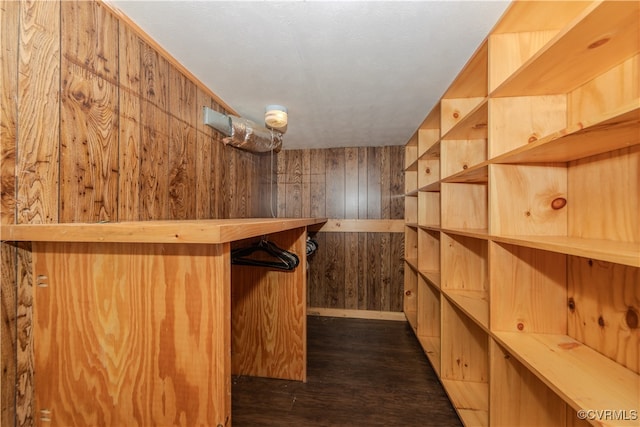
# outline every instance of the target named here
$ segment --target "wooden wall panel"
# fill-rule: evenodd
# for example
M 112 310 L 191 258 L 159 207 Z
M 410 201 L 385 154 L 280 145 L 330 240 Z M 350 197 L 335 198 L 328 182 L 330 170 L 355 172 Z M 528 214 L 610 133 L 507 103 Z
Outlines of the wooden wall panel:
M 217 325 L 228 325 L 230 287 L 210 285 L 229 281 L 228 265 L 230 261 L 226 245 L 152 244 L 147 245 L 39 242 L 39 251 L 34 263 L 36 273 L 47 277 L 47 287 L 36 286 L 35 335 L 37 340 L 36 369 L 50 374 L 47 380 L 38 382 L 35 405 L 38 419 L 45 409 L 53 425 L 66 426 L 79 425 L 132 426 L 151 420 L 153 425 L 224 425 L 230 408 L 216 390 L 231 392 L 231 379 L 228 375 L 229 357 L 218 357 L 217 348 L 230 348 L 228 326 L 220 330 Z M 89 284 L 85 286 L 65 286 L 74 275 L 81 278 L 76 284 Z M 192 279 L 190 286 L 177 286 L 185 276 Z M 122 319 L 131 328 L 122 328 L 117 319 Z M 186 352 L 193 357 L 175 357 Z M 103 405 L 94 404 L 97 395 Z
M 54 2 L 30 2 L 21 4 L 20 17 L 20 38 L 18 42 L 19 58 L 17 146 L 16 150 L 17 168 L 17 223 L 45 223 L 58 221 L 58 202 L 59 115 L 58 86 L 60 78 L 60 34 L 59 5 Z
M 129 28 L 124 25 L 119 25 L 119 64 L 120 82 L 119 105 L 119 154 L 119 176 L 118 219 L 122 221 L 127 220 L 137 220 L 140 209 L 140 169 L 141 105 L 140 95 L 141 87 L 141 55 L 142 43 L 138 36 Z
M 286 150 L 278 154 L 278 217 L 297 217 L 306 215 L 336 219 L 402 219 L 404 215 L 404 177 L 402 173 L 404 154 L 402 147 L 362 147 L 358 148 L 344 148 L 297 150 Z M 403 233 L 376 232 L 319 232 L 314 237 L 319 241 L 319 251 L 310 258 L 308 305 L 315 308 L 331 308 L 388 311 L 402 311 L 403 266 L 402 262 L 404 241 Z
M 100 2 L 79 0 L 19 2 L 0 0 L 0 55 L 2 66 L 0 85 L 0 180 L 1 186 L 0 223 L 41 223 L 87 221 L 112 221 L 178 218 L 270 217 L 269 191 L 272 174 L 268 157 L 240 151 L 222 144 L 220 134 L 202 124 L 201 107 L 206 105 L 218 111 L 225 111 L 214 95 L 125 18 L 120 18 Z M 34 425 L 32 324 L 31 261 L 28 247 L 17 250 L 2 243 L 2 381 L 0 385 L 2 408 L 2 425 Z
M 16 165 L 16 159 L 17 111 L 15 103 L 18 93 L 18 43 L 19 11 L 20 3 L 2 0 L 0 4 L 0 62 L 2 66 L 0 70 L 0 164 L 1 171 L 0 192 L 0 224 L 6 224 L 15 223 L 16 183 L 14 174 Z
M 17 328 L 16 301 L 16 287 L 6 285 L 16 283 L 16 253 L 14 247 L 7 245 L 0 245 L 0 265 L 2 269 L 0 279 L 2 286 L 0 305 L 1 314 L 0 319 L 0 350 L 2 361 L 0 372 L 0 402 L 1 406 L 0 423 L 4 426 L 14 425 L 16 393 L 11 391 L 16 382 Z
M 18 52 L 20 3 L 2 0 L 0 6 L 0 79 L 0 224 L 16 223 L 16 181 L 15 177 L 16 159 L 16 141 L 18 117 L 16 101 L 18 94 Z M 16 264 L 17 260 L 15 248 L 1 243 L 0 248 L 0 363 L 0 425 L 11 426 L 15 424 L 16 414 L 16 398 L 15 385 L 17 381 L 17 320 L 16 305 L 17 301 L 16 290 Z
M 60 205 L 60 222 L 92 222 L 117 220 L 118 180 L 118 128 L 119 122 L 117 86 L 86 69 L 63 59 L 61 96 L 62 102 L 60 117 L 61 140 L 60 159 L 61 200 Z

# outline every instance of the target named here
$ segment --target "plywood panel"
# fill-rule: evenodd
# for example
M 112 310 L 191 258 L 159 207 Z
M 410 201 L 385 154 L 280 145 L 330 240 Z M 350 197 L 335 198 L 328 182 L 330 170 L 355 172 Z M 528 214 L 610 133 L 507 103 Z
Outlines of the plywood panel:
M 223 314 L 229 312 L 229 288 L 210 283 L 228 283 L 228 255 L 223 254 L 224 245 L 150 245 L 63 243 L 40 243 L 36 249 L 38 255 L 34 261 L 34 273 L 37 279 L 36 296 L 35 338 L 38 345 L 36 356 L 36 372 L 47 372 L 48 380 L 38 383 L 36 412 L 41 419 L 50 417 L 52 425 L 177 425 L 224 425 L 230 414 L 230 380 L 224 369 L 229 367 L 229 351 L 219 351 L 230 347 L 229 319 Z
M 232 370 L 235 375 L 250 375 L 306 381 L 306 275 L 307 267 L 304 255 L 306 235 L 304 228 L 280 233 L 267 237 L 279 247 L 296 253 L 300 259 L 300 263 L 294 271 L 285 271 L 260 267 L 234 265 L 232 269 Z M 250 243 L 241 241 L 233 245 L 240 247 Z
M 382 197 L 381 178 L 382 174 L 381 165 L 381 149 L 378 147 L 367 147 L 367 214 L 366 218 L 374 219 L 381 218 L 382 208 Z
M 14 100 L 17 99 L 18 89 L 18 43 L 20 15 L 19 14 L 19 2 L 2 1 L 0 8 L 0 62 L 2 66 L 0 71 L 0 185 L 2 190 L 0 194 L 0 224 L 10 224 L 16 222 L 16 184 L 15 179 L 17 126 L 18 122 L 16 105 Z
M 332 218 L 345 218 L 345 153 L 344 149 L 327 149 L 325 158 L 326 162 L 326 216 Z
M 358 309 L 358 296 L 359 282 L 360 278 L 358 274 L 359 268 L 358 233 L 345 233 L 344 238 L 345 246 L 344 250 L 345 260 L 345 287 L 344 308 L 351 309 Z
M 17 171 L 17 223 L 42 223 L 57 222 L 59 217 L 58 208 L 59 153 L 60 145 L 59 135 L 60 121 L 59 89 L 60 73 L 60 22 L 58 18 L 60 11 L 58 2 L 35 2 L 21 4 L 20 19 L 18 102 L 16 107 L 18 112 Z
M 358 218 L 359 184 L 358 180 L 359 172 L 359 152 L 358 148 L 345 148 L 345 162 L 344 185 L 345 189 L 344 193 L 345 197 L 345 218 Z
M 174 66 L 169 66 L 169 99 L 170 103 L 169 108 L 171 115 L 195 128 L 197 115 L 196 107 L 197 97 L 196 87 L 194 83 L 189 80 L 179 71 Z
M 344 261 L 345 257 L 345 238 L 344 233 L 328 233 L 325 239 L 326 251 L 326 258 L 324 266 L 324 276 L 323 285 L 324 302 L 323 307 L 340 308 L 344 308 L 345 282 L 345 265 Z
M 17 245 L 16 279 L 17 299 L 17 310 L 16 377 L 16 425 L 21 426 L 29 426 L 34 425 L 36 415 L 34 406 L 35 390 L 36 383 L 34 369 L 34 344 L 35 340 L 33 308 L 34 304 L 31 245 L 27 243 Z
M 166 111 L 168 110 L 169 103 L 168 99 L 169 95 L 169 65 L 166 59 L 160 55 L 157 51 L 145 43 L 142 43 L 142 55 L 141 60 L 142 72 L 141 93 L 144 99 L 155 105 L 159 108 Z
M 368 218 L 368 147 L 360 147 L 358 150 L 358 218 L 363 219 Z M 404 192 L 404 179 L 402 191 Z M 405 166 L 403 164 L 400 170 Z
M 73 1 L 61 1 L 62 49 L 65 59 L 86 69 L 113 84 L 118 84 L 118 20 L 104 6 L 97 2 Z M 48 20 L 52 16 L 47 16 Z
M 169 165 L 168 190 L 169 208 L 169 219 L 193 219 L 196 215 L 196 171 L 195 167 L 196 161 L 196 129 L 187 123 L 170 116 L 169 123 L 170 134 L 168 155 Z
M 311 217 L 326 217 L 326 171 L 325 167 L 326 157 L 326 151 L 319 149 L 310 149 L 310 191 L 311 195 L 310 200 L 310 213 Z
M 369 265 L 368 260 L 370 251 L 376 252 L 369 245 L 368 233 L 358 233 L 358 270 L 357 274 L 358 280 L 358 309 L 367 310 L 369 305 L 368 302 L 369 298 L 368 289 L 368 285 Z M 399 283 L 405 283 L 403 281 Z
M 118 158 L 119 162 L 118 187 L 118 206 L 117 219 L 123 221 L 139 219 L 140 205 L 140 179 L 141 137 L 142 133 L 141 120 L 141 107 L 139 95 L 126 90 L 121 90 L 119 96 L 119 153 Z
M 117 87 L 93 73 L 71 62 L 63 60 L 62 105 L 60 114 L 61 130 L 60 170 L 61 190 L 60 217 L 62 222 L 86 221 L 91 222 L 117 220 L 118 180 L 118 94 Z
M 168 169 L 169 119 L 167 115 L 154 105 L 149 102 L 143 101 L 141 107 L 142 136 L 141 140 L 140 161 L 140 204 L 141 208 L 139 216 L 140 220 L 163 219 L 168 218 Z
M 0 352 L 1 356 L 0 385 L 0 424 L 9 426 L 15 424 L 16 406 L 16 396 L 15 385 L 17 381 L 16 370 L 17 338 L 16 334 L 18 321 L 16 313 L 17 302 L 16 295 L 16 268 L 17 256 L 15 247 L 6 244 L 0 244 L 0 281 L 2 288 L 0 303 Z

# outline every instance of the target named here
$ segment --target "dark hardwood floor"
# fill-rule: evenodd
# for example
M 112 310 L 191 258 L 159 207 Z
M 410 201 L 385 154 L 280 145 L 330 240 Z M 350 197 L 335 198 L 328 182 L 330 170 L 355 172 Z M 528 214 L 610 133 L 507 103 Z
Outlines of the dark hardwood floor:
M 422 426 L 445 427 L 462 425 L 408 324 L 404 322 L 320 317 L 309 316 L 308 321 L 308 366 L 307 383 L 241 376 L 233 376 L 232 395 L 232 421 L 234 426 Z

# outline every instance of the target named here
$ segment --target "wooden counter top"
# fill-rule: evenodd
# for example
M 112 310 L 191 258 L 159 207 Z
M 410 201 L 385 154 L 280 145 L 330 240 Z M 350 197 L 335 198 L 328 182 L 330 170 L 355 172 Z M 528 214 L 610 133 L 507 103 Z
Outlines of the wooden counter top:
M 1 225 L 0 230 L 0 240 L 5 241 L 109 242 L 156 243 L 224 243 L 327 222 L 325 218 L 247 218 L 243 219 L 180 220 L 145 221 L 94 223 L 25 224 L 15 225 Z

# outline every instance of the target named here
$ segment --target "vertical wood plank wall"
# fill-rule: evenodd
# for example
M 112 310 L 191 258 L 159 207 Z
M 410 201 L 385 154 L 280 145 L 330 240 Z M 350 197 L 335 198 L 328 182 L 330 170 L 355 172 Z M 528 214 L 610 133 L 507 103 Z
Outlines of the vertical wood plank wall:
M 250 154 L 222 145 L 219 134 L 202 124 L 202 105 L 224 113 L 225 109 L 213 95 L 144 35 L 101 3 L 82 1 L 19 2 L 0 0 L 0 115 L 0 160 L 1 182 L 0 219 L 2 223 L 39 223 L 174 219 L 254 217 L 270 216 L 269 194 L 272 175 L 269 156 Z M 1 311 L 1 425 L 35 425 L 32 412 L 33 371 L 33 351 L 31 339 L 31 292 L 29 251 L 1 244 Z
M 327 217 L 331 219 L 395 219 L 400 220 L 404 218 L 404 181 L 403 170 L 404 152 L 400 146 L 289 150 L 280 152 L 277 159 L 278 198 L 278 216 L 295 217 Z M 320 232 L 315 235 L 320 248 L 309 260 L 308 293 L 308 306 L 316 308 L 386 311 L 402 312 L 403 272 L 402 260 L 404 240 L 403 233 L 375 232 Z

